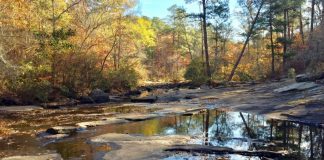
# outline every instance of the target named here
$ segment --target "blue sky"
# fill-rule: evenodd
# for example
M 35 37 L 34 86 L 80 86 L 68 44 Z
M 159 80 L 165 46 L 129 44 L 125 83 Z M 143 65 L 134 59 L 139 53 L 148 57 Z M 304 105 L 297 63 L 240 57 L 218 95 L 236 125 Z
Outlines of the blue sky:
M 168 8 L 175 4 L 179 6 L 182 6 L 191 12 L 195 12 L 199 10 L 199 5 L 195 2 L 191 4 L 187 4 L 186 5 L 185 0 L 139 0 L 139 7 L 140 15 L 151 17 L 153 17 L 166 18 L 169 14 Z
M 198 12 L 199 10 L 199 6 L 198 2 L 194 2 L 190 4 L 186 4 L 184 0 L 138 0 L 139 4 L 138 9 L 139 15 L 145 16 L 153 18 L 153 17 L 166 18 L 170 14 L 168 10 L 168 8 L 175 4 L 183 7 L 190 13 Z M 234 30 L 239 31 L 241 30 L 241 25 L 239 19 L 239 17 L 235 16 L 239 8 L 237 3 L 235 2 L 238 0 L 229 0 L 230 4 L 230 9 L 232 25 L 234 29 Z M 236 34 L 238 33 L 233 33 Z

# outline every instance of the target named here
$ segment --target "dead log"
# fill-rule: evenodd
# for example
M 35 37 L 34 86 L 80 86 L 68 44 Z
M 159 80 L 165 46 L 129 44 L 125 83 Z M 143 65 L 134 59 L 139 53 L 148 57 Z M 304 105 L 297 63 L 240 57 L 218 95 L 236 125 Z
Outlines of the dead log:
M 285 156 L 281 153 L 270 151 L 259 150 L 257 151 L 251 151 L 235 150 L 231 148 L 225 147 L 211 146 L 199 145 L 193 144 L 191 145 L 176 145 L 169 148 L 165 149 L 165 151 L 174 152 L 192 152 L 208 154 L 236 154 L 246 156 L 257 156 L 262 157 L 275 158 L 281 157 Z

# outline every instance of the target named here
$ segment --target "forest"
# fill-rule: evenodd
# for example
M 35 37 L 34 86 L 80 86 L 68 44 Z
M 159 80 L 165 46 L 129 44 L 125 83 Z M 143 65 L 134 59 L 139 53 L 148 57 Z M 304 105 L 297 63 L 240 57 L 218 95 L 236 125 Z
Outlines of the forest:
M 136 9 L 140 1 L 131 0 L 0 0 L 0 96 L 3 102 L 14 99 L 18 104 L 29 104 L 53 101 L 64 98 L 76 98 L 87 94 L 91 91 L 98 88 L 110 93 L 118 93 L 133 89 L 139 86 L 155 82 L 165 83 L 169 82 L 173 83 L 189 81 L 195 84 L 204 84 L 233 82 L 243 82 L 276 80 L 286 77 L 293 77 L 297 74 L 304 73 L 322 73 L 324 66 L 324 0 L 237 0 L 240 9 L 235 16 L 241 17 L 238 26 L 234 26 L 228 0 L 187 0 L 186 3 L 200 5 L 200 13 L 192 13 L 181 6 L 174 5 L 169 8 L 169 16 L 165 19 L 139 16 Z M 235 30 L 239 26 L 240 31 Z

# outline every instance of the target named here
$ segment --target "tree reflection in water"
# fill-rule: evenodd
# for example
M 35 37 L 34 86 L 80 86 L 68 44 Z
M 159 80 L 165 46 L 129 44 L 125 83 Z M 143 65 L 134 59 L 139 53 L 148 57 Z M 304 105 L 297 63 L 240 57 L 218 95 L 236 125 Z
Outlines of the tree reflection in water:
M 79 134 L 73 139 L 81 139 L 85 137 L 91 137 L 108 133 L 141 134 L 145 136 L 160 135 L 189 135 L 194 137 L 191 143 L 213 146 L 221 146 L 230 147 L 236 150 L 243 150 L 247 151 L 264 150 L 280 152 L 284 151 L 289 154 L 288 159 L 301 160 L 324 160 L 324 143 L 323 139 L 324 135 L 323 128 L 294 122 L 277 120 L 272 119 L 268 120 L 263 116 L 237 112 L 227 112 L 215 110 L 210 110 L 200 114 L 189 116 L 170 116 L 138 122 L 127 123 L 123 124 L 109 125 L 96 128 L 95 136 L 93 133 L 85 133 Z M 75 148 L 76 152 L 70 153 L 60 152 L 59 148 L 64 148 L 66 141 L 52 144 L 46 147 L 49 149 L 58 150 L 64 158 L 76 157 L 80 156 L 78 151 L 86 151 L 94 147 L 80 146 Z M 92 153 L 96 154 L 96 151 L 91 150 Z M 70 151 L 67 146 L 65 151 Z
M 288 152 L 290 158 L 305 159 L 324 159 L 324 132 L 322 127 L 316 127 L 315 125 L 311 125 L 300 123 L 287 121 L 275 120 L 274 119 L 268 120 L 263 116 L 254 115 L 245 113 L 215 111 L 207 111 L 202 117 L 204 122 L 203 135 L 204 135 L 203 142 L 204 145 L 223 146 L 230 147 L 239 150 L 266 150 L 282 152 L 283 151 Z

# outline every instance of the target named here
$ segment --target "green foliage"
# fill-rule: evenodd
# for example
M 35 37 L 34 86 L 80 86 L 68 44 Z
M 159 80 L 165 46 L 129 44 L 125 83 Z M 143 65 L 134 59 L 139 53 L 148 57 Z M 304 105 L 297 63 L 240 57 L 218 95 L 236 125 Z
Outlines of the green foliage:
M 51 91 L 51 86 L 50 82 L 46 79 L 43 79 L 39 78 L 41 74 L 45 74 L 47 71 L 47 67 L 41 66 L 34 66 L 30 63 L 25 65 L 20 68 L 20 74 L 16 76 L 9 80 L 8 79 L 7 88 L 8 88 L 10 92 L 15 93 L 16 96 L 24 103 L 44 102 L 48 101 L 49 95 Z
M 243 72 L 239 72 L 238 70 L 237 74 L 239 77 L 241 82 L 242 81 L 249 81 L 253 80 L 253 77 L 247 73 Z
M 197 58 L 193 60 L 192 60 L 187 69 L 184 76 L 187 80 L 191 80 L 193 83 L 198 84 L 202 84 L 207 82 L 208 81 L 208 77 L 206 76 L 204 66 L 204 62 L 202 61 Z
M 295 70 L 294 68 L 290 68 L 288 71 L 288 78 L 291 79 L 295 79 L 296 75 Z
M 107 86 L 108 90 L 117 90 L 121 91 L 125 90 L 129 90 L 137 86 L 139 78 L 139 76 L 137 72 L 133 68 L 129 67 L 122 67 L 116 70 L 109 71 L 107 79 Z

